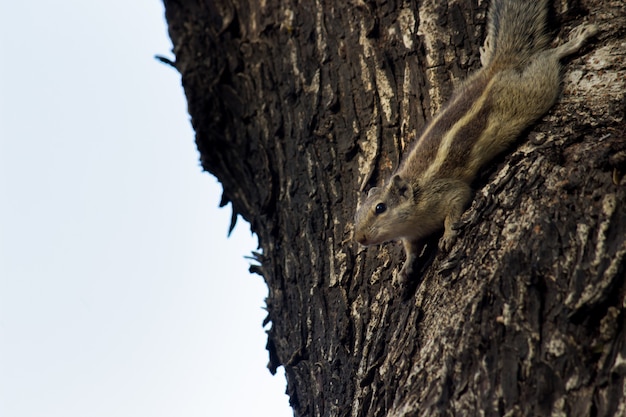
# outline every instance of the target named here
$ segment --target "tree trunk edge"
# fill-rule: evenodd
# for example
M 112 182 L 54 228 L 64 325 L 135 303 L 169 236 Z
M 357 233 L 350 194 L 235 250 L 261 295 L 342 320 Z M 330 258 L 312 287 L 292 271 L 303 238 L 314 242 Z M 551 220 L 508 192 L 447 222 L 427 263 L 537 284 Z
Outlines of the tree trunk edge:
M 414 11 L 415 49 L 427 48 L 418 35 L 421 5 L 369 4 L 353 10 L 323 0 L 299 9 L 270 0 L 257 4 L 227 0 L 206 3 L 167 0 L 166 14 L 204 168 L 217 175 L 224 187 L 224 201 L 250 221 L 263 249 L 259 270 L 271 289 L 267 301 L 272 327 L 269 333 L 270 369 L 284 365 L 295 415 L 474 415 L 481 409 L 488 415 L 619 415 L 625 409 L 626 361 L 624 258 L 625 214 L 624 82 L 626 73 L 620 35 L 625 33 L 626 15 L 621 2 L 583 2 L 604 29 L 595 44 L 568 64 L 562 100 L 515 149 L 484 171 L 471 206 L 465 214 L 457 263 L 451 270 L 437 271 L 452 255 L 438 253 L 409 300 L 400 300 L 389 279 L 402 260 L 394 246 L 364 250 L 349 241 L 351 216 L 358 197 L 354 184 L 378 180 L 396 164 L 412 130 L 421 124 L 449 91 L 450 83 L 475 63 L 483 7 L 470 2 L 451 3 L 454 25 L 465 25 L 456 35 L 454 63 L 442 51 L 424 76 L 410 74 L 422 112 L 404 110 L 400 94 L 380 93 L 376 84 L 365 93 L 355 92 L 355 76 L 334 80 L 330 69 L 361 68 L 360 57 L 374 80 L 386 73 L 393 91 L 403 87 L 402 62 L 427 62 L 419 52 L 390 53 L 404 41 L 383 38 L 384 30 L 403 18 L 410 27 L 406 9 Z M 369 56 L 345 42 L 320 50 L 318 38 L 338 33 L 346 38 L 360 25 L 376 47 Z M 283 45 L 292 45 L 303 68 L 297 73 L 284 63 L 276 48 L 290 49 Z M 377 147 L 365 157 L 372 168 L 364 175 L 363 148 L 373 140 Z M 324 25 L 302 23 L 322 12 Z M 305 46 L 310 36 L 317 39 L 316 47 Z M 514 183 L 519 176 L 528 179 L 524 184 Z M 391 110 L 382 107 L 385 100 L 392 103 Z M 446 11 L 436 10 L 443 22 Z M 444 38 L 453 28 L 442 28 Z

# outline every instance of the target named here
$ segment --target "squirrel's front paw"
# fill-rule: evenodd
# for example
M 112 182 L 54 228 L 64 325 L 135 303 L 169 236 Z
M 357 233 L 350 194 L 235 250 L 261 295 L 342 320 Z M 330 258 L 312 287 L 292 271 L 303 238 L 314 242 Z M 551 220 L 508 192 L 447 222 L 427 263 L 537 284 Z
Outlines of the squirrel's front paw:
M 597 34 L 599 30 L 598 26 L 594 24 L 582 24 L 571 31 L 569 35 L 569 40 L 577 40 L 579 39 L 584 40 Z
M 453 245 L 456 241 L 458 233 L 455 229 L 449 229 L 445 230 L 444 234 L 440 240 L 438 245 L 440 250 L 447 252 L 451 250 Z
M 402 268 L 395 276 L 393 281 L 396 286 L 405 286 L 409 282 L 410 278 L 413 273 L 413 262 L 409 262 L 408 259 L 404 264 Z

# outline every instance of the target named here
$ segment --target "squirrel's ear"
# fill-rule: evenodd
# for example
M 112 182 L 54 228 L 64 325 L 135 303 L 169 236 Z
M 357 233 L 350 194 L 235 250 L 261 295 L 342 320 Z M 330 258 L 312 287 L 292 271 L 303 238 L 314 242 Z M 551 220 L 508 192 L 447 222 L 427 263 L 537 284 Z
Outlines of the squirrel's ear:
M 392 185 L 397 195 L 405 197 L 408 195 L 411 188 L 410 184 L 405 180 L 398 175 L 394 175 L 392 178 Z
M 367 197 L 370 197 L 379 194 L 381 189 L 380 187 L 372 187 L 368 192 Z

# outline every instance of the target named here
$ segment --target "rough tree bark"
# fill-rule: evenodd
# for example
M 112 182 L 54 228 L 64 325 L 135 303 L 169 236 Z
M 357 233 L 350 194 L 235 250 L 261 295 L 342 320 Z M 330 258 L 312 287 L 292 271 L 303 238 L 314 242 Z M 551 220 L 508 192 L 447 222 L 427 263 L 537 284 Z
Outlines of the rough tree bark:
M 393 244 L 364 249 L 351 240 L 352 217 L 363 190 L 380 182 L 390 173 L 419 131 L 451 93 L 454 85 L 479 66 L 478 52 L 484 33 L 487 1 L 344 0 L 164 0 L 167 20 L 204 168 L 217 176 L 224 186 L 223 202 L 248 221 L 260 242 L 259 264 L 250 268 L 268 282 L 269 370 L 285 366 L 289 398 L 296 416 L 520 415 L 626 416 L 626 218 L 625 65 L 626 6 L 623 0 L 563 0 L 554 5 L 553 21 L 557 39 L 586 19 L 599 23 L 602 33 L 567 64 L 561 101 L 518 141 L 518 145 L 485 170 L 475 184 L 476 195 L 463 217 L 465 224 L 451 253 L 439 253 L 429 245 L 424 266 L 410 293 L 401 296 L 391 283 L 402 262 L 401 247 Z

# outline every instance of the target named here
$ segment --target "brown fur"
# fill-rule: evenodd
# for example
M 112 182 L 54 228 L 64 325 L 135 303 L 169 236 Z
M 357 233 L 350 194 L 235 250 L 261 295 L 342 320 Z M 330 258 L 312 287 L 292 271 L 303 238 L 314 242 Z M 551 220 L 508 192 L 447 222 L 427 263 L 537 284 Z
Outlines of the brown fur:
M 471 197 L 470 185 L 480 168 L 509 146 L 521 132 L 545 113 L 556 101 L 560 87 L 560 58 L 577 51 L 586 39 L 598 32 L 595 26 L 576 28 L 569 42 L 555 49 L 546 49 L 550 39 L 546 30 L 547 0 L 493 0 L 490 7 L 487 38 L 481 52 L 483 67 L 462 85 L 427 127 L 389 181 L 381 188 L 373 188 L 355 215 L 355 239 L 361 244 L 370 245 L 396 239 L 402 239 L 407 255 L 407 260 L 399 275 L 405 280 L 412 272 L 414 264 L 421 252 L 423 239 L 444 227 L 444 233 L 439 245 L 442 250 L 449 250 L 456 239 L 455 225 Z

